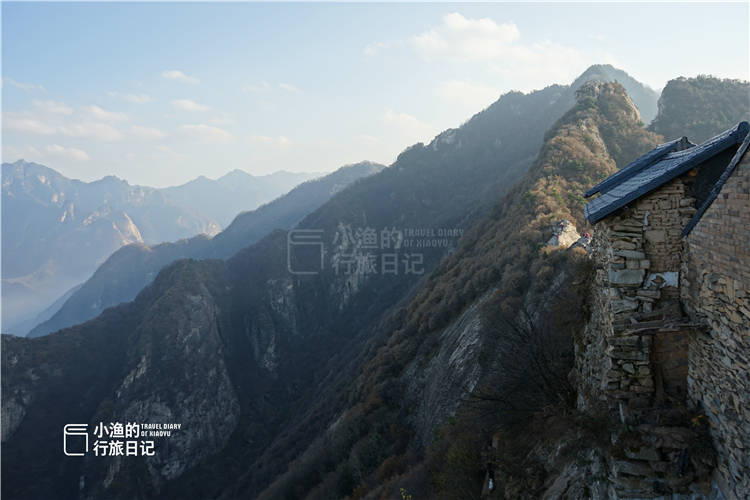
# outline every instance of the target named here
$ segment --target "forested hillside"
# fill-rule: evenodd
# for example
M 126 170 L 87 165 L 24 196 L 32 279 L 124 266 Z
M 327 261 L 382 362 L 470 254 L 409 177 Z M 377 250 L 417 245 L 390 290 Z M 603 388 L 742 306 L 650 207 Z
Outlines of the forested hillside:
M 750 119 L 750 83 L 741 80 L 721 79 L 709 76 L 700 76 L 693 78 L 677 78 L 669 81 L 663 90 L 660 98 L 658 115 L 648 128 L 668 138 L 676 138 L 684 135 L 695 144 L 700 143 L 742 121 Z

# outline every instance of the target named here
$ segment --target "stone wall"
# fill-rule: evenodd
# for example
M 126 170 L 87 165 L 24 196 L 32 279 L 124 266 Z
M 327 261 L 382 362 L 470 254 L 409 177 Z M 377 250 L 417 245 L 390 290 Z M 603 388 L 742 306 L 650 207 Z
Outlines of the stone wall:
M 687 334 L 693 326 L 683 318 L 678 289 L 683 243 L 681 232 L 695 212 L 694 201 L 683 179 L 678 178 L 635 201 L 629 206 L 601 221 L 596 227 L 592 248 L 597 267 L 591 319 L 576 347 L 576 373 L 579 390 L 578 407 L 586 412 L 604 404 L 611 411 L 625 412 L 629 409 L 646 407 L 676 391 L 684 394 L 687 369 Z
M 724 186 L 718 196 L 686 239 L 681 286 L 682 303 L 692 319 L 708 326 L 707 334 L 693 336 L 690 345 L 688 391 L 690 400 L 701 406 L 709 419 L 718 457 L 717 478 L 727 498 L 746 498 L 750 491 L 750 264 L 750 154 L 746 154 Z

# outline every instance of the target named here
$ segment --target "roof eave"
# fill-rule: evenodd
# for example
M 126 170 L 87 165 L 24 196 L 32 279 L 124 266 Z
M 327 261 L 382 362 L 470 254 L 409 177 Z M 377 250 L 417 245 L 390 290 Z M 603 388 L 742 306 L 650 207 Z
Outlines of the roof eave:
M 678 167 L 660 176 L 653 179 L 641 187 L 623 196 L 617 201 L 598 210 L 592 214 L 590 210 L 590 203 L 584 207 L 584 215 L 586 220 L 595 223 L 599 221 L 637 199 L 649 193 L 664 184 L 678 177 L 691 169 L 739 142 L 745 143 L 749 136 L 750 125 L 744 121 L 737 124 L 734 128 L 724 132 L 726 136 L 716 147 L 698 154 Z M 738 157 L 736 153 L 729 165 Z

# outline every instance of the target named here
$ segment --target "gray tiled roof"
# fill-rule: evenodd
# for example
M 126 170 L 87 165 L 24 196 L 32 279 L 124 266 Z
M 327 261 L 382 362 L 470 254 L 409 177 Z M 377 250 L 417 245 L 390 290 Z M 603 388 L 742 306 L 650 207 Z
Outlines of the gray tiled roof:
M 633 161 L 586 192 L 584 196 L 589 197 L 598 192 L 605 192 L 616 185 L 631 177 L 669 153 L 686 149 L 695 145 L 689 142 L 686 136 L 657 146 L 656 148 Z
M 655 189 L 732 146 L 743 141 L 748 134 L 750 127 L 746 121 L 741 123 L 699 145 L 682 150 L 664 153 L 674 141 L 662 145 L 643 156 L 590 190 L 588 193 L 601 192 L 600 196 L 587 204 L 584 208 L 584 217 L 593 223 L 598 221 L 634 200 Z

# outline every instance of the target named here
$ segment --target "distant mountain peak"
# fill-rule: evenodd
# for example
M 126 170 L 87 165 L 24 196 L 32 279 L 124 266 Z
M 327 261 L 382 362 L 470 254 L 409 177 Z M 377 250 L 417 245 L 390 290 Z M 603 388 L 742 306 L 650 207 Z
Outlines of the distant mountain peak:
M 618 81 L 626 90 L 629 96 L 639 110 L 643 122 L 647 124 L 651 122 L 656 116 L 657 112 L 657 102 L 660 94 L 647 85 L 640 82 L 624 71 L 609 64 L 595 64 L 590 66 L 571 84 L 575 90 L 590 80 L 606 82 Z
M 240 169 L 233 169 L 220 177 L 221 179 L 228 178 L 235 178 L 239 177 L 248 178 L 254 178 L 255 176 L 244 170 Z

